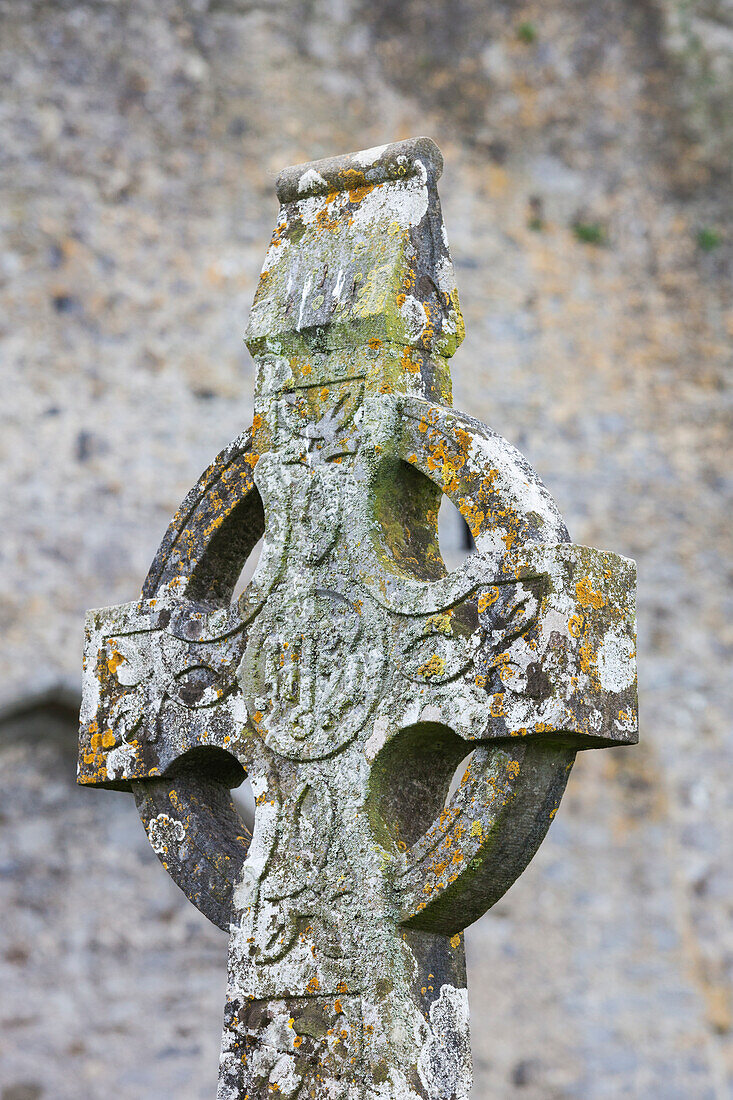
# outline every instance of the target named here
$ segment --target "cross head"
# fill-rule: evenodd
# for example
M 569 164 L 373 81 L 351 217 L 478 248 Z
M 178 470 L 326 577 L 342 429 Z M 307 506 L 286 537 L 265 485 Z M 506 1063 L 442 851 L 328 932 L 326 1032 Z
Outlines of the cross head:
M 466 1100 L 472 1083 L 463 930 L 499 899 L 532 858 L 557 811 L 577 750 L 636 742 L 634 564 L 614 554 L 572 544 L 555 502 L 523 456 L 489 427 L 452 408 L 448 362 L 464 335 L 436 183 L 443 165 L 437 146 L 423 137 L 285 170 L 277 180 L 280 210 L 252 308 L 246 339 L 257 366 L 254 424 L 216 458 L 174 516 L 137 601 L 87 616 L 79 770 L 81 784 L 131 790 L 154 851 L 189 899 L 231 938 L 218 1100 L 336 1098 L 343 1100 Z M 443 493 L 461 510 L 477 550 L 455 571 L 446 570 L 438 545 L 437 516 Z M 230 794 L 248 776 L 256 804 L 253 834 L 245 827 Z M 242 596 L 232 598 L 243 564 L 263 535 L 261 558 Z

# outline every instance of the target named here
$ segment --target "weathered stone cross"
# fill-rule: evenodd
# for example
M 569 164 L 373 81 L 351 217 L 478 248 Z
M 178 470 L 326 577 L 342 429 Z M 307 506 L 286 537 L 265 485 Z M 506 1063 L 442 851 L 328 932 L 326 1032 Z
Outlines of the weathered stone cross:
M 577 749 L 636 741 L 633 562 L 571 543 L 555 503 L 524 458 L 494 431 L 450 408 L 449 358 L 464 333 L 436 187 L 443 162 L 433 142 L 419 139 L 286 170 L 277 182 L 281 208 L 254 302 L 246 341 L 257 363 L 255 424 L 220 454 L 182 504 L 158 552 L 139 601 L 88 615 L 81 732 L 80 783 L 132 790 L 154 850 L 189 899 L 230 935 L 229 974 L 218 1100 L 279 1096 L 382 1100 L 466 1100 L 471 1078 L 463 931 L 504 893 L 535 853 L 558 807 Z M 437 512 L 444 492 L 470 524 L 478 552 L 450 574 L 442 562 L 437 539 Z M 229 793 L 247 774 L 256 798 L 254 836 L 245 829 Z M 235 603 L 231 598 L 243 563 L 264 532 L 263 553 L 250 584 Z M 460 786 L 448 797 L 451 777 L 472 749 Z

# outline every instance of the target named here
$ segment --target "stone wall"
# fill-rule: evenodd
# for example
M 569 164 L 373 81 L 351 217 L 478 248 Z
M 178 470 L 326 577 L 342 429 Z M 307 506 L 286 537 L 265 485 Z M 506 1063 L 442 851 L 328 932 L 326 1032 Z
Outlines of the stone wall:
M 733 3 L 729 0 L 710 0 L 703 2 L 688 0 L 658 0 L 662 31 L 662 47 L 677 76 L 675 83 L 676 101 L 682 113 L 683 126 L 693 147 L 697 145 L 700 158 L 723 175 L 729 170 L 733 151 Z
M 213 1094 L 224 986 L 225 938 L 189 906 L 157 865 L 128 796 L 75 790 L 73 705 L 79 685 L 82 611 L 134 597 L 171 513 L 209 459 L 251 419 L 252 367 L 240 340 L 275 212 L 274 175 L 286 164 L 427 132 L 437 140 L 447 161 L 441 191 L 469 335 L 453 362 L 456 405 L 489 423 L 523 450 L 557 499 L 575 541 L 610 548 L 638 559 L 642 745 L 581 757 L 547 841 L 526 874 L 468 936 L 477 1099 L 724 1098 L 731 1078 L 731 872 L 724 839 L 730 835 L 730 594 L 729 347 L 733 332 L 728 111 L 733 47 L 729 5 L 576 0 L 533 2 L 342 0 L 260 4 L 239 0 L 89 0 L 85 3 L 0 2 L 0 187 L 0 330 L 3 400 L 1 731 L 3 917 L 0 928 L 0 1096 L 2 1100 L 203 1097 Z

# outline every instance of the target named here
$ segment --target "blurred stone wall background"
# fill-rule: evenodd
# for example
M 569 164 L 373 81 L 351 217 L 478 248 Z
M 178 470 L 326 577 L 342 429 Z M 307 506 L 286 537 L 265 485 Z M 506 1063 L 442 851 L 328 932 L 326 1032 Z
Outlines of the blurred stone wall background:
M 213 1096 L 225 976 L 226 940 L 179 895 L 151 853 L 129 796 L 73 788 L 83 611 L 134 597 L 171 513 L 206 464 L 249 421 L 253 377 L 241 336 L 276 211 L 273 178 L 283 165 L 427 132 L 447 158 L 441 190 L 469 335 L 453 363 L 456 405 L 489 422 L 525 452 L 559 502 L 575 539 L 638 559 L 642 743 L 638 749 L 582 753 L 548 840 L 520 882 L 469 934 L 476 1100 L 723 1099 L 731 1095 L 732 823 L 730 524 L 730 350 L 733 327 L 730 161 L 733 148 L 733 5 L 730 0 L 185 0 L 0 0 L 0 343 L 2 490 L 0 685 L 0 1100 L 153 1100 Z

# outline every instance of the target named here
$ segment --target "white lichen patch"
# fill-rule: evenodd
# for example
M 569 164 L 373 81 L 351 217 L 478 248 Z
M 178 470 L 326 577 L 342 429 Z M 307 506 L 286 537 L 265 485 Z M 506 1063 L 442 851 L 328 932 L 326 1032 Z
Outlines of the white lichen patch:
M 380 146 L 372 147 L 357 153 L 354 156 L 356 163 L 363 167 L 368 167 L 372 165 L 379 159 L 380 159 L 388 147 L 386 144 Z
M 365 195 L 354 212 L 352 226 L 354 231 L 366 235 L 378 229 L 392 226 L 399 227 L 403 231 L 420 224 L 427 212 L 429 197 L 422 178 L 414 176 L 405 180 L 397 181 L 388 187 L 375 187 Z
M 319 187 L 326 188 L 326 180 L 314 169 L 312 168 L 305 171 L 300 177 L 298 181 L 298 192 L 302 194 L 306 193 L 315 186 Z
M 387 740 L 390 730 L 390 722 L 388 718 L 384 716 L 380 716 L 374 722 L 373 731 L 364 746 L 364 755 L 369 762 L 373 761 Z
M 421 338 L 429 319 L 424 304 L 412 295 L 407 295 L 404 302 L 400 308 L 400 312 L 405 320 L 408 332 L 411 339 L 417 342 Z
M 629 687 L 634 682 L 636 674 L 634 641 L 625 630 L 622 632 L 609 628 L 605 634 L 597 655 L 598 674 L 603 690 L 618 693 Z
M 105 765 L 107 777 L 111 780 L 120 780 L 128 778 L 133 772 L 133 767 L 136 756 L 136 751 L 135 747 L 127 744 L 123 744 L 107 752 Z
M 153 849 L 157 854 L 165 856 L 173 856 L 178 854 L 179 847 L 184 840 L 185 832 L 183 823 L 167 814 L 161 813 L 150 821 L 148 828 L 148 838 Z
M 444 984 L 441 988 L 439 997 L 430 1007 L 431 1037 L 423 1047 L 418 1062 L 418 1068 L 421 1080 L 429 1097 L 441 1098 L 451 1096 L 458 1100 L 468 1100 L 472 1083 L 470 1048 L 468 1041 L 469 1010 L 467 989 Z

